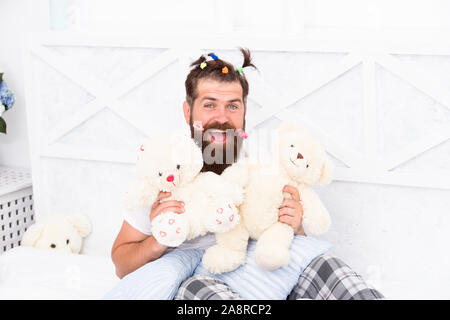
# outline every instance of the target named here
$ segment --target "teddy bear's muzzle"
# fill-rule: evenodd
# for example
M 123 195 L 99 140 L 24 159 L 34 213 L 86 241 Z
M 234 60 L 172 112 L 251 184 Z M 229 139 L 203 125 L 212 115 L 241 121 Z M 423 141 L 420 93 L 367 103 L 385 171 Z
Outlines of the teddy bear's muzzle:
M 50 250 L 55 250 L 55 251 L 67 253 L 71 253 L 72 251 L 69 245 L 60 246 L 54 245 L 56 244 L 51 244 L 49 247 L 52 249 Z

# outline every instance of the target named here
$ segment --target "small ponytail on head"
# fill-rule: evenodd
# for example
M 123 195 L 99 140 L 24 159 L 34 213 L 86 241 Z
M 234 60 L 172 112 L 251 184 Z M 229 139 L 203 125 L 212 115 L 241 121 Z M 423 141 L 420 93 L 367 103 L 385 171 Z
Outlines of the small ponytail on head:
M 243 63 L 242 68 L 248 67 L 252 67 L 256 69 L 257 70 L 256 66 L 251 62 L 252 58 L 251 57 L 251 53 L 249 49 L 239 48 L 241 52 L 243 55 L 244 60 Z
M 190 67 L 198 66 L 199 65 L 207 60 L 207 58 L 203 55 L 201 56 L 195 61 L 190 64 Z
M 242 67 L 235 68 L 231 63 L 221 59 L 214 53 L 203 54 L 196 60 L 190 64 L 191 69 L 187 77 L 185 82 L 186 96 L 186 100 L 190 107 L 192 108 L 198 95 L 197 87 L 198 83 L 201 79 L 206 79 L 224 82 L 231 82 L 238 81 L 242 87 L 242 98 L 245 106 L 249 89 L 249 85 L 242 68 L 252 67 L 257 70 L 256 66 L 252 63 L 251 54 L 249 49 L 239 48 L 239 49 L 243 56 L 243 62 Z

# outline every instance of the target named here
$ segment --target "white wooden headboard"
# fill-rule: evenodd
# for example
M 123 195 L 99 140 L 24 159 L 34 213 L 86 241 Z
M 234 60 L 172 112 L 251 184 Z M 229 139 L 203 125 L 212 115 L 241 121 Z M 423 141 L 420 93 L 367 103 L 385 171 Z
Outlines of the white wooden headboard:
M 416 296 L 435 282 L 433 273 L 423 279 L 423 286 L 417 289 L 408 280 L 427 265 L 426 261 L 443 250 L 450 239 L 448 212 L 450 205 L 450 93 L 447 85 L 450 72 L 450 48 L 448 44 L 426 51 L 411 39 L 395 42 L 345 38 L 302 37 L 286 39 L 240 38 L 229 39 L 209 37 L 187 39 L 175 36 L 150 36 L 146 38 L 95 36 L 51 33 L 31 35 L 26 54 L 27 113 L 31 151 L 34 198 L 37 219 L 52 212 L 80 212 L 90 215 L 95 230 L 86 242 L 85 254 L 107 254 L 122 222 L 123 207 L 120 201 L 124 186 L 135 177 L 133 162 L 141 139 L 158 131 L 185 128 L 181 107 L 185 96 L 184 83 L 191 62 L 201 54 L 213 51 L 220 57 L 238 65 L 242 63 L 237 47 L 250 47 L 259 72 L 245 70 L 250 84 L 246 130 L 251 134 L 261 129 L 275 129 L 282 120 L 295 119 L 319 138 L 336 164 L 335 183 L 317 190 L 333 216 L 333 227 L 325 237 L 335 244 L 334 252 L 387 294 L 394 297 Z M 441 270 L 450 269 L 450 258 L 442 258 Z M 449 274 L 440 274 L 439 281 L 450 282 Z

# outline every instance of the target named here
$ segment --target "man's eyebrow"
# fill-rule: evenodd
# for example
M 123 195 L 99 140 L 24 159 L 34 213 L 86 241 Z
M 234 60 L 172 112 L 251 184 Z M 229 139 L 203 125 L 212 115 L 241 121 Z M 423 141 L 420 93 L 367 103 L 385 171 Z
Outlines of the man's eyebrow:
M 205 97 L 200 101 L 208 100 L 215 101 L 219 100 L 213 97 L 207 97 L 209 96 Z M 238 98 L 234 98 L 236 99 L 232 99 L 226 102 L 241 102 L 242 104 L 242 99 Z
M 216 98 L 205 96 L 207 97 L 202 98 L 202 101 L 207 100 L 217 101 L 217 99 Z

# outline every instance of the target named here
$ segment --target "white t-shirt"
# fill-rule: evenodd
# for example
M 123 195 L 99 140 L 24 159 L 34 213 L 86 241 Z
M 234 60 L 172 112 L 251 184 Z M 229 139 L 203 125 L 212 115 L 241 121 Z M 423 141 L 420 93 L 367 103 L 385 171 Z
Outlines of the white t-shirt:
M 150 209 L 144 209 L 146 210 L 134 211 L 126 211 L 124 216 L 124 220 L 134 228 L 144 234 L 148 235 L 152 235 L 151 228 L 151 224 L 149 216 L 150 214 Z M 213 233 L 207 233 L 206 235 L 189 240 L 184 242 L 176 248 L 183 250 L 192 249 L 202 249 L 204 250 L 216 243 L 215 236 Z M 167 251 L 173 250 L 174 248 L 170 247 Z

